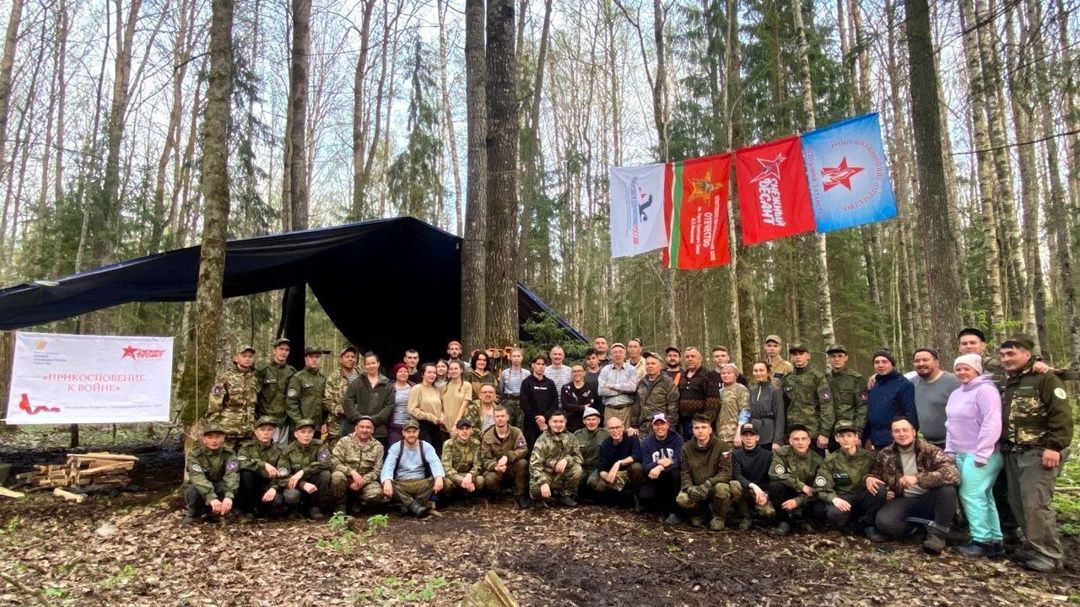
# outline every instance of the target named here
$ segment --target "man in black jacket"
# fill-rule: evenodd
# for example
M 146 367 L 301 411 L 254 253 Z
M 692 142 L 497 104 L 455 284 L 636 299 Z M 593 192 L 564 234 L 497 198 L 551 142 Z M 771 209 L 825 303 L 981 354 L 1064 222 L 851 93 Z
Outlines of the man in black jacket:
M 531 362 L 532 374 L 522 380 L 520 392 L 520 404 L 523 414 L 523 432 L 530 450 L 539 436 L 547 429 L 547 420 L 551 413 L 558 408 L 559 393 L 554 381 L 544 375 L 547 361 L 543 355 L 535 355 Z
M 759 434 L 752 423 L 745 423 L 739 428 L 743 445 L 732 453 L 732 500 L 740 517 L 739 530 L 749 530 L 752 526 L 752 509 L 761 517 L 772 517 L 774 510 L 768 499 L 769 470 L 772 457 L 772 450 L 758 447 Z

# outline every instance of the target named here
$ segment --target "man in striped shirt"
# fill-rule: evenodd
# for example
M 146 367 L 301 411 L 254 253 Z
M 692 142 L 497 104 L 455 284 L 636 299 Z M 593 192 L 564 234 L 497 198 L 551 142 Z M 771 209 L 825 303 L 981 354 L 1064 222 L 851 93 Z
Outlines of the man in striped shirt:
M 382 466 L 381 474 L 383 493 L 387 498 L 398 500 L 403 512 L 419 517 L 427 515 L 429 511 L 428 506 L 432 493 L 442 492 L 445 474 L 444 468 L 432 445 L 419 439 L 419 424 L 411 419 L 403 425 L 403 439 L 391 446 Z

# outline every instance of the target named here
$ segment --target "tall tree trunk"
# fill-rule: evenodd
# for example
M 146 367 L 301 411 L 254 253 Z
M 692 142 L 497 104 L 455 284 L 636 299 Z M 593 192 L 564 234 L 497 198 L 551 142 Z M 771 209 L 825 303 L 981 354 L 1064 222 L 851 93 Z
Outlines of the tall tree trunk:
M 448 60 L 448 54 L 445 28 L 447 3 L 442 0 L 438 0 L 437 7 L 439 18 L 439 71 L 442 108 L 446 132 L 448 136 L 448 146 L 450 154 L 451 172 L 454 187 L 455 233 L 460 235 L 464 234 L 463 217 L 463 199 L 454 118 L 451 110 L 450 89 L 446 67 Z
M 465 29 L 466 92 L 468 145 L 467 152 L 467 196 L 465 214 L 465 227 L 462 250 L 461 337 L 465 351 L 484 347 L 494 342 L 487 342 L 487 314 L 485 244 L 487 237 L 486 195 L 487 181 L 487 136 L 485 76 L 485 0 L 467 0 L 465 7 Z
M 744 344 L 742 328 L 752 326 L 752 312 L 744 306 L 743 294 L 748 290 L 741 287 L 741 252 L 737 244 L 736 231 L 736 216 L 734 209 L 737 204 L 737 191 L 729 182 L 728 233 L 731 260 L 727 269 L 731 295 L 730 309 L 731 317 L 731 358 L 741 368 L 746 368 L 748 363 L 752 363 L 752 356 L 744 356 L 744 345 L 749 345 L 748 351 L 753 353 L 753 342 Z M 725 9 L 727 24 L 725 35 L 725 55 L 726 67 L 724 93 L 724 106 L 727 128 L 727 147 L 732 150 L 742 145 L 742 130 L 737 128 L 742 88 L 739 81 L 740 55 L 738 36 L 738 0 L 727 0 Z
M 12 75 L 19 36 L 18 31 L 21 23 L 22 11 L 27 0 L 13 0 L 9 14 L 2 58 L 0 58 L 0 183 L 3 183 L 6 158 L 7 129 L 10 111 L 10 102 L 12 87 Z
M 936 70 L 934 62 L 935 54 L 927 0 L 911 0 L 907 5 L 907 38 L 912 119 L 915 138 L 920 194 L 917 198 L 920 220 L 922 250 L 929 292 L 936 296 L 935 313 L 931 318 L 930 343 L 940 351 L 950 351 L 954 340 L 955 327 L 960 326 L 961 290 L 959 268 L 956 262 L 960 257 L 950 228 L 947 208 L 950 204 L 941 149 L 942 132 Z
M 354 71 L 353 84 L 352 135 L 352 203 L 350 219 L 359 220 L 365 217 L 365 190 L 369 187 L 368 176 L 365 172 L 365 138 L 366 134 L 364 108 L 365 88 L 368 71 L 367 61 L 370 54 L 371 41 L 370 36 L 372 15 L 377 0 L 362 0 L 363 11 L 361 25 L 358 32 L 360 37 L 360 48 Z
M 545 11 L 542 25 L 534 77 L 528 101 L 527 111 L 524 117 L 524 127 L 521 139 L 523 146 L 520 151 L 522 171 L 520 226 L 518 244 L 518 256 L 527 273 L 530 284 L 536 284 L 550 264 L 550 254 L 542 254 L 536 259 L 532 259 L 530 253 L 530 242 L 532 235 L 532 215 L 543 192 L 543 160 L 539 130 L 540 113 L 545 66 L 547 56 L 551 26 L 552 0 L 544 0 Z M 547 249 L 546 243 L 540 243 L 540 249 Z
M 518 306 L 516 288 L 516 247 L 518 200 L 518 140 L 520 123 L 517 93 L 517 64 L 515 56 L 515 9 L 513 0 L 491 0 L 487 13 L 486 98 L 488 111 L 487 195 L 486 284 L 489 305 L 486 320 L 488 344 L 509 344 L 518 342 Z
M 307 149 L 307 115 L 311 36 L 310 30 L 311 10 L 311 0 L 291 0 L 292 14 L 292 35 L 290 55 L 289 103 L 289 147 L 286 151 L 289 157 L 289 188 L 290 230 L 302 230 L 308 228 L 308 206 Z

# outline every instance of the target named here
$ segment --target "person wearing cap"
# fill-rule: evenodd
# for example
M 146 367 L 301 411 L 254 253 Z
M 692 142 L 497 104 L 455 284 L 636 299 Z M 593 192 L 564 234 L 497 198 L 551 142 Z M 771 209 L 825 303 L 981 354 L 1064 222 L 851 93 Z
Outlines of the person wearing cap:
M 348 434 L 352 429 L 347 422 L 344 407 L 344 398 L 348 388 L 361 376 L 357 366 L 359 351 L 355 346 L 347 345 L 340 351 L 337 371 L 329 375 L 325 381 L 323 399 L 323 413 L 327 431 L 326 443 L 331 449 L 340 436 Z
M 584 426 L 584 412 L 589 408 L 595 409 L 602 416 L 602 401 L 595 386 L 586 381 L 586 371 L 582 365 L 574 365 L 571 369 L 571 381 L 561 388 L 559 401 L 560 407 L 566 412 L 568 419 L 567 431 L 576 432 Z
M 330 490 L 333 499 L 335 512 L 349 512 L 356 515 L 364 505 L 384 502 L 384 498 L 378 481 L 383 462 L 384 450 L 382 444 L 374 438 L 375 422 L 370 416 L 362 415 L 354 423 L 354 431 L 340 439 L 332 448 Z
M 767 493 L 777 516 L 778 523 L 774 531 L 778 535 L 789 535 L 792 531 L 792 523 L 799 523 L 804 531 L 810 531 L 810 526 L 806 511 L 814 492 L 813 487 L 822 459 L 811 447 L 811 430 L 804 425 L 792 424 L 788 428 L 787 444 L 776 451 L 773 456 L 769 473 L 770 480 Z
M 554 502 L 567 507 L 575 507 L 577 503 L 576 499 L 583 476 L 581 448 L 574 436 L 566 431 L 566 414 L 560 408 L 550 414 L 546 430 L 536 441 L 529 459 L 530 483 L 530 497 L 543 503 Z
M 456 421 L 453 437 L 444 442 L 441 459 L 446 474 L 444 484 L 444 494 L 448 497 L 464 497 L 467 504 L 471 504 L 473 498 L 483 491 L 483 479 L 480 455 L 480 442 L 473 434 L 472 422 L 466 416 Z
M 750 420 L 749 389 L 744 385 L 737 380 L 740 375 L 734 364 L 724 363 L 718 371 L 720 378 L 720 388 L 718 397 L 720 402 L 720 406 L 714 422 L 715 426 L 715 437 L 725 445 L 725 450 L 729 451 L 741 444 L 741 438 L 738 432 L 739 425 Z
M 694 436 L 693 440 L 685 442 L 681 450 L 681 473 L 680 490 L 676 497 L 676 503 L 688 515 L 692 526 L 699 527 L 705 524 L 705 519 L 711 515 L 708 525 L 712 531 L 724 530 L 726 518 L 731 502 L 731 448 L 713 435 L 713 426 L 707 416 L 697 415 L 692 422 Z
M 557 394 L 560 393 L 563 387 L 571 382 L 572 378 L 572 368 L 565 364 L 565 350 L 559 345 L 555 345 L 549 350 L 550 364 L 545 367 L 544 374 L 555 383 L 557 390 Z
M 672 381 L 674 385 L 678 386 L 683 370 L 681 364 L 682 353 L 678 347 L 670 346 L 664 350 L 665 364 L 664 374 Z
M 323 404 L 326 378 L 319 372 L 323 353 L 320 348 L 309 346 L 305 348 L 305 367 L 290 378 L 286 394 L 287 413 L 295 429 L 299 419 L 310 420 L 314 425 L 317 433 L 326 434 L 323 413 Z
M 277 427 L 277 422 L 273 417 L 265 416 L 256 420 L 253 430 L 253 439 L 243 443 L 237 451 L 236 456 L 239 466 L 239 489 L 237 493 L 236 505 L 237 509 L 249 515 L 263 515 L 280 511 L 283 504 L 283 498 L 279 491 L 278 479 L 286 476 L 288 471 L 278 466 L 283 447 L 272 440 Z
M 699 349 L 694 346 L 688 346 L 682 354 L 686 362 L 686 367 L 677 386 L 679 391 L 678 412 L 678 417 L 669 420 L 674 426 L 673 430 L 679 433 L 686 441 L 692 436 L 691 422 L 694 416 L 700 413 L 707 413 L 707 403 L 710 391 L 710 380 L 708 371 L 703 366 L 703 358 Z
M 456 340 L 451 340 L 448 344 L 446 352 L 447 352 L 447 364 L 453 361 L 459 362 L 461 366 L 463 374 L 468 372 L 471 368 L 468 360 L 462 358 L 463 349 L 461 343 Z
M 258 390 L 256 402 L 256 416 L 261 417 L 268 416 L 274 418 L 277 425 L 274 432 L 273 441 L 284 446 L 290 438 L 286 414 L 286 393 L 288 381 L 296 371 L 287 361 L 291 348 L 289 340 L 285 338 L 280 338 L 274 341 L 270 359 L 256 367 L 255 373 Z
M 355 381 L 350 383 L 343 398 L 343 408 L 347 424 L 354 428 L 358 418 L 365 416 L 370 417 L 374 426 L 373 437 L 383 445 L 384 452 L 388 446 L 388 425 L 394 410 L 394 391 L 390 379 L 380 373 L 380 359 L 374 352 L 366 352 L 362 358 L 363 374 Z
M 499 385 L 499 401 L 511 414 L 511 425 L 520 428 L 524 428 L 524 419 L 520 402 L 521 384 L 529 374 L 522 366 L 524 354 L 521 348 L 513 347 L 508 356 L 510 366 L 501 370 Z
M 741 446 L 732 453 L 732 478 L 730 482 L 732 499 L 740 519 L 739 530 L 750 530 L 753 525 L 753 513 L 762 518 L 771 518 L 776 514 L 769 500 L 767 491 L 770 480 L 769 476 L 773 454 L 772 450 L 759 447 L 759 435 L 754 423 L 745 423 L 740 427 Z
M 643 348 L 641 340 L 637 338 L 632 338 L 626 342 L 627 358 L 627 363 L 635 368 L 637 379 L 639 380 L 646 374 L 645 365 L 645 360 L 643 356 Z
M 955 462 L 939 448 L 918 438 L 917 431 L 908 419 L 900 415 L 891 423 L 892 443 L 875 453 L 875 463 L 866 480 L 867 490 L 874 495 L 885 491 L 887 502 L 879 511 L 875 519 L 875 527 L 888 538 L 903 538 L 913 529 L 912 518 L 927 520 L 927 535 L 922 545 L 924 552 L 938 556 L 946 547 L 946 539 L 950 534 L 957 507 L 957 488 L 960 478 Z
M 626 362 L 626 347 L 620 343 L 615 343 L 611 347 L 612 362 L 604 366 L 600 372 L 598 392 L 604 403 L 604 408 L 603 412 L 605 420 L 613 416 L 618 416 L 629 426 L 631 422 L 631 410 L 634 402 L 638 380 L 636 368 Z
M 278 466 L 286 468 L 288 475 L 283 479 L 284 487 L 283 495 L 286 506 L 295 513 L 305 511 L 312 520 L 323 520 L 325 516 L 320 508 L 331 498 L 329 488 L 331 477 L 331 451 L 319 440 L 314 438 L 316 427 L 315 420 L 301 418 L 296 421 L 293 433 L 295 440 L 283 450 Z
M 442 399 L 439 391 L 434 385 L 437 375 L 435 365 L 427 362 L 420 366 L 421 382 L 413 386 L 410 390 L 408 401 L 408 412 L 411 419 L 417 421 L 421 439 L 431 445 L 436 451 L 437 456 L 440 452 L 446 427 L 442 406 Z
M 652 417 L 657 413 L 663 412 L 669 420 L 678 419 L 679 411 L 679 392 L 677 388 L 667 376 L 662 373 L 663 365 L 659 355 L 650 351 L 644 357 L 645 374 L 638 382 L 630 417 L 630 421 L 627 427 L 634 428 L 643 435 L 650 433 Z
M 988 556 L 993 558 L 1004 556 L 1003 535 L 992 489 L 997 477 L 1003 468 L 1004 460 L 998 446 L 1001 435 L 1002 409 L 1001 397 L 992 374 L 983 374 L 982 359 L 978 354 L 972 353 L 956 357 L 953 367 L 961 386 L 950 395 L 945 408 L 946 422 L 945 453 L 955 458 L 960 474 L 959 495 L 973 540 L 955 550 L 968 556 Z
M 826 374 L 832 397 L 835 418 L 846 420 L 854 424 L 857 432 L 865 428 L 869 395 L 866 378 L 848 365 L 849 359 L 848 351 L 842 344 L 832 344 L 827 347 L 826 351 L 828 367 Z M 835 451 L 838 447 L 834 439 L 829 443 L 830 451 Z M 835 437 L 835 427 L 826 430 L 829 437 Z
M 532 373 L 522 381 L 520 388 L 520 405 L 523 416 L 523 425 L 522 430 L 531 449 L 540 435 L 547 430 L 547 419 L 553 411 L 559 408 L 559 393 L 554 382 L 543 374 L 548 360 L 543 354 L 537 354 L 530 360 Z
M 226 434 L 224 428 L 212 421 L 204 429 L 201 436 L 201 445 L 192 450 L 189 454 L 186 465 L 189 484 L 184 492 L 186 514 L 181 523 L 182 526 L 189 526 L 202 516 L 209 515 L 224 518 L 232 510 L 235 497 L 239 487 L 239 464 L 232 449 L 225 445 Z
M 601 426 L 602 414 L 593 407 L 586 407 L 582 414 L 582 423 L 584 427 L 579 428 L 572 433 L 579 444 L 582 456 L 582 486 L 579 495 L 585 490 L 591 493 L 595 490 L 600 446 L 608 437 L 608 432 Z M 567 417 L 567 432 L 570 432 L 570 418 L 572 414 L 564 409 Z
M 1033 339 L 1020 334 L 1005 340 L 999 348 L 1000 363 L 1008 375 L 1005 382 L 1002 438 L 1010 506 L 1031 548 L 1029 552 L 1019 554 L 1024 566 L 1037 571 L 1049 571 L 1062 568 L 1064 558 L 1055 515 L 1051 505 L 1054 488 L 1073 436 L 1073 418 L 1063 381 L 1054 373 L 1039 373 L 1034 370 Z
M 757 361 L 752 368 L 752 385 L 748 387 L 749 393 L 750 419 L 761 448 L 770 452 L 779 448 L 784 443 L 785 411 L 783 392 L 772 380 L 771 367 L 767 361 Z
M 592 472 L 587 480 L 587 486 L 601 499 L 614 495 L 617 501 L 625 503 L 632 501 L 635 511 L 641 511 L 638 493 L 644 474 L 641 462 L 640 444 L 638 436 L 628 434 L 622 420 L 614 416 L 607 421 L 605 433 L 606 437 L 600 445 L 597 456 L 597 468 Z
M 824 372 L 809 365 L 811 356 L 805 344 L 793 341 L 788 348 L 794 370 L 783 377 L 781 382 L 785 400 L 785 418 L 788 436 L 793 426 L 804 426 L 811 434 L 811 446 L 819 455 L 823 454 L 829 443 L 829 435 L 835 423 L 835 414 L 832 392 Z
M 783 377 L 793 372 L 794 368 L 791 363 L 781 357 L 782 341 L 778 335 L 773 334 L 766 337 L 764 343 L 765 359 L 769 364 L 772 370 L 772 377 L 776 386 L 780 388 Z
M 884 539 L 875 527 L 876 513 L 886 502 L 886 492 L 869 493 L 865 481 L 875 462 L 874 454 L 861 447 L 856 424 L 849 420 L 839 420 L 834 427 L 835 439 L 840 448 L 828 454 L 819 468 L 813 484 L 816 499 L 810 508 L 814 518 L 836 528 L 863 533 L 871 541 L 879 542 Z
M 225 432 L 227 445 L 234 450 L 246 439 L 254 421 L 256 405 L 259 388 L 253 367 L 255 354 L 254 348 L 250 346 L 242 346 L 235 355 L 229 367 L 219 373 L 216 378 L 210 393 L 206 420 L 220 425 Z
M 640 440 L 640 455 L 644 476 L 638 493 L 640 507 L 646 510 L 664 516 L 664 525 L 675 525 L 681 522 L 675 501 L 681 482 L 681 460 L 684 441 L 680 434 L 672 430 L 665 413 L 659 412 L 652 417 L 652 433 Z
M 895 369 L 896 361 L 891 351 L 883 349 L 874 353 L 872 360 L 875 372 L 873 387 L 869 390 L 866 426 L 862 434 L 863 439 L 875 449 L 882 449 L 893 441 L 891 426 L 894 419 L 899 416 L 906 418 L 916 430 L 920 427 L 914 398 L 914 385 Z
M 483 432 L 480 439 L 481 445 L 481 461 L 484 472 L 484 486 L 494 499 L 505 484 L 513 483 L 513 494 L 519 509 L 527 509 L 531 503 L 526 495 L 529 477 L 528 447 L 523 434 L 519 429 L 509 424 L 510 412 L 503 406 L 497 405 L 494 410 L 494 425 Z
M 914 385 L 914 398 L 920 433 L 924 439 L 941 448 L 945 448 L 946 438 L 946 407 L 951 394 L 962 385 L 954 373 L 941 369 L 940 354 L 932 348 L 923 347 L 915 350 L 912 356 L 912 364 L 915 374 L 907 379 Z
M 431 444 L 420 438 L 420 424 L 414 419 L 410 419 L 403 427 L 403 439 L 390 447 L 382 467 L 381 474 L 383 493 L 388 499 L 394 499 L 400 504 L 403 514 L 410 514 L 416 517 L 425 517 L 429 512 L 432 493 L 440 493 L 444 487 L 445 470 L 441 460 Z M 434 370 L 433 365 L 425 365 L 424 374 L 426 379 Z

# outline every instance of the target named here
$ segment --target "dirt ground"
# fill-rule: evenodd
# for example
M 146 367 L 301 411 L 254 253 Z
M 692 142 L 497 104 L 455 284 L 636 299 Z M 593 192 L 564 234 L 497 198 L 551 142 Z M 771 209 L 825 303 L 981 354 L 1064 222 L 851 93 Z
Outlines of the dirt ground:
M 717 533 L 685 527 L 665 529 L 655 517 L 595 506 L 518 512 L 509 501 L 447 510 L 424 520 L 405 519 L 393 512 L 387 519 L 328 521 L 270 521 L 228 525 L 204 524 L 181 530 L 181 504 L 176 487 L 183 465 L 178 445 L 162 447 L 150 442 L 108 449 L 139 454 L 141 462 L 132 476 L 137 489 L 112 496 L 94 496 L 79 506 L 41 491 L 23 500 L 0 498 L 0 605 L 454 605 L 488 569 L 494 569 L 523 606 L 613 606 L 642 603 L 652 606 L 825 604 L 830 605 L 1038 605 L 1080 600 L 1080 563 L 1075 562 L 1080 540 L 1068 537 L 1069 570 L 1052 576 L 1028 573 L 1007 562 L 965 559 L 959 556 L 927 557 L 914 545 L 872 543 L 831 532 L 778 539 L 763 531 Z M 24 469 L 31 462 L 63 461 L 64 449 L 24 449 L 14 452 L 0 446 L 0 460 Z

